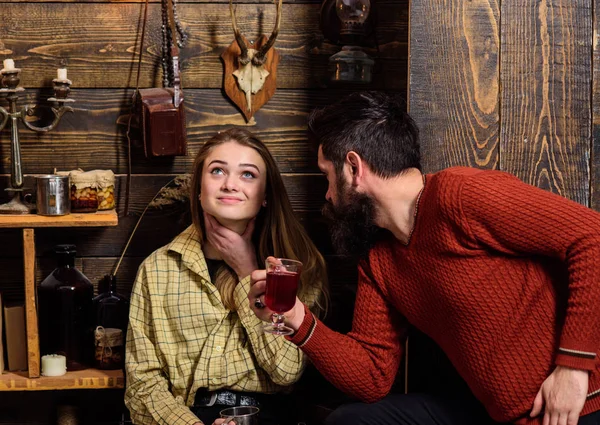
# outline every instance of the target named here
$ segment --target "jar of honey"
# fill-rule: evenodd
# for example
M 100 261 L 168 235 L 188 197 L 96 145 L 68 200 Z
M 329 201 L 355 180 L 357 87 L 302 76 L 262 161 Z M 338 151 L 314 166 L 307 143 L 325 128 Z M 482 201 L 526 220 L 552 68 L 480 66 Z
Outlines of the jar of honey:
M 110 170 L 95 170 L 96 175 L 98 206 L 98 210 L 107 210 L 114 209 L 116 205 L 115 200 L 115 178 L 114 173 Z

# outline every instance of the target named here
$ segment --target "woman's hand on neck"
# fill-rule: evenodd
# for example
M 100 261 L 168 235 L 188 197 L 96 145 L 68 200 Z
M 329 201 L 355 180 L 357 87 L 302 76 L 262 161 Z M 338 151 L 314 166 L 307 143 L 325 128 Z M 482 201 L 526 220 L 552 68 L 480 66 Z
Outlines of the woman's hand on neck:
M 242 235 L 246 229 L 250 220 L 238 221 L 230 221 L 219 219 L 213 216 L 212 216 L 216 221 L 219 225 L 226 229 L 230 230 L 238 234 L 238 235 Z M 218 260 L 223 260 L 222 254 L 209 240 L 205 234 L 204 236 L 204 242 L 203 249 L 204 255 L 208 258 Z M 205 227 L 208 233 L 208 226 L 205 220 Z
M 204 212 L 206 233 L 203 248 L 204 255 L 208 258 L 224 260 L 236 273 L 241 280 L 259 267 L 257 265 L 255 249 L 252 240 L 252 236 L 254 229 L 254 219 L 247 221 L 236 221 L 234 226 L 229 223 L 220 222 L 214 217 Z

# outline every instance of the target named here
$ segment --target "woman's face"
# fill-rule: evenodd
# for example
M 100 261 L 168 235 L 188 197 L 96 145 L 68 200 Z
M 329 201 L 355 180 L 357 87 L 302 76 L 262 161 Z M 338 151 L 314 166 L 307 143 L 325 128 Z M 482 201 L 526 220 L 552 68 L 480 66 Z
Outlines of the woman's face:
M 229 222 L 249 221 L 257 215 L 265 199 L 267 173 L 265 163 L 257 151 L 249 147 L 243 146 L 234 141 L 230 141 L 214 147 L 204 161 L 202 173 L 200 199 L 202 209 L 209 214 L 214 216 L 221 224 L 225 225 Z

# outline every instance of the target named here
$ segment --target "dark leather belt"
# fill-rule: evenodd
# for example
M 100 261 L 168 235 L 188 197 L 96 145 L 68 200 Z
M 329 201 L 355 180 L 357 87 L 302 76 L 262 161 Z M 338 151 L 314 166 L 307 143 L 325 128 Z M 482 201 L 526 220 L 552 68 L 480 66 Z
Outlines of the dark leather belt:
M 222 390 L 209 393 L 200 393 L 195 396 L 194 407 L 201 407 L 217 405 L 228 406 L 251 406 L 260 407 L 260 404 L 255 397 L 242 393 L 234 392 L 226 390 Z

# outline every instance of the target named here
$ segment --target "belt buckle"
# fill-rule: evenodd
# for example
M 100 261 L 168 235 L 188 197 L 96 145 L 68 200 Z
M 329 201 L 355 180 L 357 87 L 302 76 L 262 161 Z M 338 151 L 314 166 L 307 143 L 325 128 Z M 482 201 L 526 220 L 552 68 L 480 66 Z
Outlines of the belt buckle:
M 212 407 L 215 403 L 217 399 L 217 394 L 218 393 L 215 392 L 211 393 L 209 402 L 205 405 L 208 407 Z
M 196 397 L 196 399 L 194 403 L 194 407 L 210 407 L 214 406 L 217 401 L 217 396 L 218 396 L 217 392 L 212 392 L 207 394 L 200 397 Z

